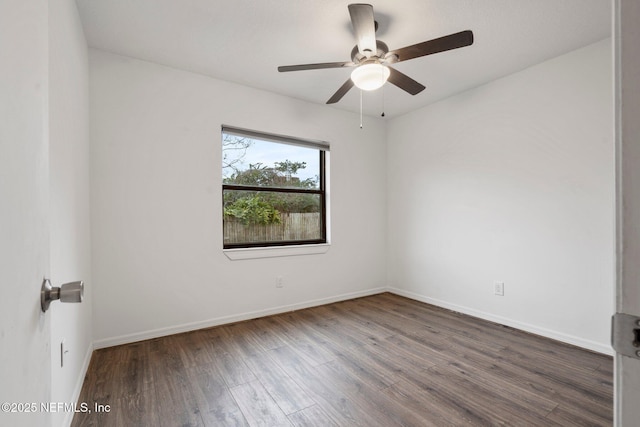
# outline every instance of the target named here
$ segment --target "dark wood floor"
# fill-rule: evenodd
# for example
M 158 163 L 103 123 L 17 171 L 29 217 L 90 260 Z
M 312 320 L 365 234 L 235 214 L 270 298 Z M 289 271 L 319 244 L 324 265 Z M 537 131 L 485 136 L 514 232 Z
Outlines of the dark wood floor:
M 110 413 L 76 413 L 72 426 L 401 426 L 505 425 L 510 426 L 608 426 L 612 424 L 612 358 L 460 314 L 390 294 L 383 294 L 264 318 L 95 351 L 79 399 L 93 409 L 95 404 L 110 405 Z

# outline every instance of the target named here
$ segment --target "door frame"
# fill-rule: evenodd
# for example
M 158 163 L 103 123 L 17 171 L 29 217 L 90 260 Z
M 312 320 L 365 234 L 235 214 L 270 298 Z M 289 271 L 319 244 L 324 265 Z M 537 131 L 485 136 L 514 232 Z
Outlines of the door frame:
M 640 67 L 640 29 L 637 24 L 640 20 L 640 3 L 636 0 L 614 0 L 614 29 L 613 33 L 614 53 L 615 133 L 616 171 L 616 312 L 640 316 L 640 190 L 640 120 L 640 79 L 637 74 Z M 614 425 L 619 426 L 637 425 L 640 415 L 640 360 L 615 353 L 614 404 Z

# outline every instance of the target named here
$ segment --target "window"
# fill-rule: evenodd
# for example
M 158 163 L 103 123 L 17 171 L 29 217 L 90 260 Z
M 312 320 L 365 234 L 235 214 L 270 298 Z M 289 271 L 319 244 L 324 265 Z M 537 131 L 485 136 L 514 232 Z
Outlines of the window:
M 224 249 L 313 244 L 326 243 L 326 194 L 325 157 L 329 147 L 328 143 L 268 134 L 242 129 L 222 126 L 223 226 L 223 245 Z

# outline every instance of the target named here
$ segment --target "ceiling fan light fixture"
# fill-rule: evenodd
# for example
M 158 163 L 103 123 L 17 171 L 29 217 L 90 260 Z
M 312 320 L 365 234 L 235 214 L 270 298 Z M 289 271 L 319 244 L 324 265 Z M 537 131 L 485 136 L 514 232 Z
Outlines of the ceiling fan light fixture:
M 389 77 L 390 73 L 389 68 L 379 63 L 371 63 L 367 64 L 361 65 L 354 69 L 351 75 L 351 79 L 355 85 L 357 87 L 363 90 L 370 91 L 375 90 L 383 86 Z

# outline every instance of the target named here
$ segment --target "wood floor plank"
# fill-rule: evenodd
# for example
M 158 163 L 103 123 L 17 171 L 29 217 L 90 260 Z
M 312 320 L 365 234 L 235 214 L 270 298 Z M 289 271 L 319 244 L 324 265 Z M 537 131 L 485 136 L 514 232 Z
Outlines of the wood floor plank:
M 542 398 L 535 398 L 529 394 L 526 398 L 514 387 L 509 390 L 500 389 L 487 382 L 475 380 L 467 371 L 458 369 L 449 364 L 448 366 L 437 366 L 429 368 L 429 380 L 442 390 L 466 390 L 467 396 L 466 400 L 475 408 L 479 408 L 493 423 L 507 425 L 552 426 L 558 424 L 551 422 L 545 418 L 556 405 L 552 402 Z M 532 400 L 540 406 L 531 403 Z
M 405 407 L 400 403 L 387 398 L 381 392 L 375 383 L 364 382 L 358 374 L 351 369 L 342 365 L 338 360 L 316 368 L 322 379 L 330 384 L 335 388 L 342 390 L 351 401 L 373 418 L 371 422 L 375 425 L 388 426 L 420 426 L 425 424 L 424 418 L 419 414 Z
M 335 354 L 330 351 L 327 340 L 322 340 L 321 345 L 305 332 L 305 330 L 295 323 L 289 321 L 283 316 L 272 316 L 272 323 L 281 329 L 286 339 L 287 344 L 312 365 L 320 365 L 335 359 Z
M 590 413 L 597 418 L 604 416 L 612 409 L 612 388 L 607 397 L 603 399 L 602 396 L 591 396 L 589 391 L 585 392 L 578 384 L 571 384 L 566 382 L 566 378 L 562 376 L 558 379 L 551 375 L 545 374 L 544 370 L 548 370 L 548 367 L 544 368 L 534 359 L 528 361 L 514 360 L 501 355 L 497 357 L 484 354 L 474 348 L 458 346 L 447 356 L 465 366 L 472 366 L 489 375 L 499 376 L 509 382 L 519 385 L 532 392 L 543 396 L 563 405 L 580 408 L 584 412 Z
M 387 327 L 376 320 L 368 319 L 363 319 L 358 313 L 358 305 L 352 301 L 343 302 L 334 304 L 326 307 L 337 315 L 336 317 L 348 323 L 362 335 L 368 337 L 368 341 L 380 341 L 396 333 L 396 331 Z
M 218 335 L 215 340 L 209 342 L 211 354 L 210 356 L 212 360 L 211 364 L 215 366 L 228 386 L 231 387 L 253 381 L 257 378 L 246 364 L 244 356 L 238 345 L 238 339 L 233 334 L 229 334 L 229 329 L 225 327 L 221 327 Z
M 469 317 L 462 314 L 439 308 L 390 294 L 382 294 L 380 300 L 372 301 L 379 304 L 383 301 L 392 301 L 404 309 L 393 310 L 414 318 L 428 320 L 422 316 L 427 315 L 430 322 L 437 324 L 439 318 L 443 323 L 438 326 L 460 333 L 468 329 L 479 334 L 478 340 L 502 343 L 506 346 L 515 346 L 529 352 L 540 352 L 557 357 L 559 361 L 566 361 L 570 363 L 591 369 L 607 362 L 611 357 L 589 351 L 575 351 L 577 347 L 518 330 L 492 322 L 485 321 L 469 322 Z
M 188 369 L 188 377 L 194 391 L 194 395 L 203 420 L 206 425 L 235 426 L 247 426 L 249 425 L 236 401 L 233 397 L 223 378 L 215 366 L 197 366 Z
M 262 349 L 267 351 L 287 344 L 286 337 L 283 337 L 282 332 L 274 329 L 273 324 L 266 318 L 259 318 L 251 321 L 252 325 L 252 332 L 255 338 L 259 342 Z
M 253 324 L 250 320 L 245 322 L 240 322 L 216 328 L 222 331 L 221 336 L 224 335 L 225 342 L 234 349 L 235 353 L 241 355 L 241 357 L 252 357 L 253 355 L 265 352 L 268 348 L 262 347 L 260 341 L 255 335 L 253 329 Z M 211 348 L 215 355 L 218 346 L 218 343 L 221 338 L 216 341 L 212 340 L 210 342 Z
M 505 347 L 505 343 L 500 342 L 497 338 L 502 336 L 502 331 L 497 332 L 493 331 L 493 324 L 489 322 L 470 322 L 459 314 L 441 309 L 423 310 L 423 304 L 412 304 L 412 302 L 404 302 L 397 307 L 391 309 L 389 315 L 396 316 L 395 323 L 405 326 L 399 333 L 412 337 L 417 340 L 421 338 L 434 344 L 439 343 L 444 347 L 453 339 L 461 339 L 470 344 L 483 347 L 488 350 L 499 351 Z M 380 300 L 366 301 L 380 307 Z
M 149 343 L 143 342 L 101 350 L 92 361 L 93 367 L 88 378 L 92 386 L 89 392 L 91 398 L 97 401 L 114 401 L 117 397 L 125 395 L 132 395 L 143 392 L 148 389 L 152 379 L 151 367 L 149 360 Z
M 259 381 L 254 381 L 238 385 L 230 389 L 233 395 L 248 421 L 250 426 L 290 426 L 291 424 L 289 420 Z
M 72 427 L 98 427 L 100 424 L 99 415 L 97 414 L 83 412 L 79 412 L 74 414 L 72 422 Z
M 377 353 L 372 351 L 373 345 L 361 348 L 359 351 L 347 350 L 336 358 L 335 362 L 348 369 L 352 376 L 376 389 L 383 389 L 393 384 L 399 380 L 398 372 L 392 368 L 392 366 L 380 358 L 376 357 Z M 325 364 L 329 366 L 332 362 Z
M 612 414 L 603 415 L 588 413 L 576 409 L 575 407 L 563 405 L 557 406 L 546 418 L 563 426 L 590 427 L 608 427 L 612 425 L 611 419 Z
M 428 375 L 429 371 L 427 369 L 419 375 L 406 379 L 411 386 L 408 388 L 413 391 L 415 397 L 421 402 L 429 402 L 432 408 L 437 408 L 438 413 L 442 413 L 444 418 L 452 421 L 454 425 L 463 425 L 482 426 L 501 425 L 496 422 L 495 418 L 482 404 L 475 401 L 472 396 L 470 400 L 467 391 L 448 389 L 447 384 L 443 384 L 436 381 Z M 391 387 L 401 386 L 407 383 L 400 382 Z
M 217 367 L 228 386 L 232 387 L 250 382 L 256 380 L 256 377 L 246 364 L 243 359 L 238 358 L 237 355 L 225 352 L 217 355 L 214 359 L 213 364 Z
M 94 351 L 78 402 L 110 404 L 110 413 L 76 413 L 71 426 L 248 426 L 263 425 L 328 426 L 539 426 L 605 426 L 613 423 L 613 362 L 611 357 L 388 293 L 119 346 Z
M 466 365 L 458 362 L 452 362 L 442 368 L 455 375 L 461 376 L 480 387 L 491 391 L 499 395 L 501 400 L 506 401 L 514 401 L 514 404 L 523 409 L 530 412 L 534 412 L 543 417 L 547 415 L 557 407 L 558 403 L 537 393 L 532 392 L 525 387 L 511 380 L 507 380 L 498 376 L 492 375 L 488 372 L 482 371 L 475 367 Z
M 376 419 L 351 400 L 341 389 L 337 388 L 321 375 L 317 373 L 316 369 L 302 360 L 288 345 L 269 351 L 270 356 L 299 384 L 303 386 L 305 390 L 323 409 L 326 413 L 340 425 L 347 426 L 361 426 L 365 427 L 376 425 Z
M 329 337 L 319 331 L 306 315 L 306 311 L 302 312 L 298 311 L 278 318 L 280 322 L 286 323 L 290 326 L 295 328 L 304 335 L 314 348 L 316 352 L 323 352 L 319 358 L 313 357 L 309 358 L 301 354 L 306 359 L 311 363 L 320 364 L 334 359 L 336 355 L 341 353 L 344 349 L 339 343 L 335 342 Z
M 450 336 L 444 333 L 440 330 L 432 326 L 428 318 L 421 321 L 408 319 L 396 313 L 381 311 L 379 307 L 371 308 L 368 300 L 361 303 L 365 308 L 358 314 L 371 321 L 380 323 L 395 333 L 389 338 L 401 336 L 409 337 L 416 341 L 421 343 L 434 350 L 441 350 L 449 346 Z
M 595 378 L 593 370 L 586 370 L 579 366 L 556 365 L 545 360 L 525 354 L 519 350 L 510 348 L 503 351 L 502 355 L 513 363 L 522 366 L 531 366 L 535 364 L 536 368 L 535 371 L 538 375 L 553 379 L 556 383 L 577 388 L 583 393 L 585 397 L 594 402 L 600 402 L 609 397 L 610 384 L 603 384 Z
M 194 332 L 179 334 L 167 338 L 167 342 L 172 342 L 175 346 L 184 366 L 188 368 L 198 366 L 206 366 L 212 363 L 213 359 L 211 350 L 210 337 L 207 331 L 194 331 Z
M 299 411 L 311 406 L 315 405 L 315 401 L 287 374 L 265 353 L 260 353 L 247 358 L 246 363 L 284 413 L 288 415 Z
M 407 411 L 411 411 L 422 416 L 424 420 L 423 427 L 450 427 L 468 425 L 481 425 L 479 424 L 472 424 L 472 421 L 459 416 L 458 411 L 452 410 L 441 402 L 433 398 L 426 393 L 418 386 L 402 378 L 401 380 L 381 392 L 385 396 L 394 401 L 398 402 Z
M 338 425 L 321 409 L 319 405 L 313 405 L 313 406 L 306 408 L 291 414 L 288 417 L 292 424 L 297 427 L 337 427 Z
M 335 314 L 322 306 L 302 313 L 301 314 L 312 320 L 319 331 L 329 339 L 337 342 L 346 347 L 366 345 L 372 342 L 371 337 L 351 327 L 343 319 L 337 318 Z
M 159 417 L 162 411 L 161 404 L 152 393 L 144 392 L 122 397 L 111 403 L 109 409 L 109 413 L 100 414 L 99 423 L 100 427 L 110 427 L 129 426 L 152 427 L 158 426 L 162 424 Z
M 204 426 L 193 388 L 179 350 L 175 344 L 177 338 L 173 336 L 150 340 L 149 360 L 153 379 L 153 390 L 157 401 L 161 403 L 158 414 L 161 426 Z
M 371 363 L 375 364 L 376 370 L 380 371 L 383 375 L 387 375 L 394 382 L 388 381 L 393 385 L 399 382 L 404 378 L 411 377 L 419 374 L 424 370 L 435 365 L 432 361 L 425 358 L 419 359 L 416 355 L 406 351 L 400 347 L 395 347 L 385 343 L 381 344 L 375 344 L 370 346 L 366 349 L 367 353 L 366 357 L 371 359 Z
M 421 367 L 426 368 L 436 364 L 446 364 L 452 359 L 444 353 L 449 347 L 439 344 L 433 345 L 428 341 L 421 338 L 416 338 L 408 334 L 406 335 L 397 335 L 390 337 L 384 342 L 374 347 L 377 351 L 384 352 L 393 360 L 395 359 L 394 353 L 398 352 L 406 360 L 412 360 Z M 399 364 L 400 369 L 408 367 L 406 364 Z

